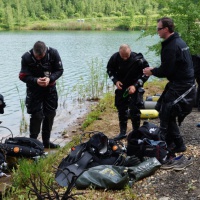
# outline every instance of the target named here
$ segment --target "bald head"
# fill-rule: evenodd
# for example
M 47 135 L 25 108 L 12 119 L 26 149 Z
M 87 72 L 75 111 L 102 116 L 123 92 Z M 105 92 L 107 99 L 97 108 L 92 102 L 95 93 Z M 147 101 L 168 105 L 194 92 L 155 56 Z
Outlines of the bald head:
M 126 44 L 122 44 L 119 49 L 119 52 L 120 56 L 123 60 L 127 60 L 130 56 L 131 52 L 130 46 Z

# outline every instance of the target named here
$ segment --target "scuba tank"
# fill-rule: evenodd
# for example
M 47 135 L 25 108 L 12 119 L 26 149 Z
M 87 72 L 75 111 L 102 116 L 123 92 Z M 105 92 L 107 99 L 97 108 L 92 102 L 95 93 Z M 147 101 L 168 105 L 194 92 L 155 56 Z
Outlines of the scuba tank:
M 157 110 L 153 109 L 140 109 L 141 115 L 141 119 L 144 119 L 157 118 L 159 114 Z
M 155 109 L 155 107 L 157 103 L 156 101 L 144 101 L 144 108 L 147 109 Z
M 148 96 L 146 97 L 146 101 L 159 101 L 157 100 L 161 97 L 157 95 L 158 96 Z

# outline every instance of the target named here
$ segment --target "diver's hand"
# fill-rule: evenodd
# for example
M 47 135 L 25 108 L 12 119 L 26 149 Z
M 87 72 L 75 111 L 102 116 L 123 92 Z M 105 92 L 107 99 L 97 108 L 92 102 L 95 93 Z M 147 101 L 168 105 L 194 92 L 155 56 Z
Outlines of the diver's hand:
M 122 89 L 122 85 L 124 85 L 119 81 L 117 81 L 116 84 L 117 89 L 121 89 L 120 90 Z
M 152 74 L 151 69 L 152 71 L 153 67 L 148 67 L 143 69 L 143 74 L 147 76 L 151 76 Z
M 130 85 L 128 89 L 129 93 L 130 94 L 131 94 L 135 93 L 136 89 L 136 88 L 133 84 L 131 87 Z
M 41 78 L 38 78 L 37 80 L 37 84 L 42 87 L 47 87 L 49 85 L 50 79 L 51 78 L 45 77 Z

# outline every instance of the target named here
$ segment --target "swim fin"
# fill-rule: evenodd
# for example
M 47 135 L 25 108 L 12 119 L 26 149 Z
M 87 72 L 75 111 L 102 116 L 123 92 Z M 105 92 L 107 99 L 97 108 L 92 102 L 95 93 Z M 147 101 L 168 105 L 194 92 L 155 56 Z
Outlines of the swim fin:
M 63 165 L 68 163 L 64 160 L 65 162 L 60 164 L 56 173 L 55 179 L 59 185 L 64 187 L 68 186 L 74 176 L 78 176 L 77 177 L 82 174 L 83 171 L 87 169 L 87 166 L 90 161 L 92 161 L 93 156 L 88 152 L 86 151 L 84 152 L 83 152 L 80 158 L 73 163 L 69 165 Z

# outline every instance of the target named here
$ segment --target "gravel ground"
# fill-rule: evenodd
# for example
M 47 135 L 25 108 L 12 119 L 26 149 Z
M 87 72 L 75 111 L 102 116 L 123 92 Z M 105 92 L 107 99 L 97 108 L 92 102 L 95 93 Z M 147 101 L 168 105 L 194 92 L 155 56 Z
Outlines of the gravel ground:
M 186 117 L 180 128 L 181 132 L 187 147 L 187 151 L 183 153 L 187 157 L 193 157 L 193 164 L 180 171 L 176 171 L 172 169 L 168 170 L 160 169 L 156 171 L 154 175 L 143 179 L 137 182 L 133 186 L 133 193 L 137 194 L 137 199 L 142 200 L 149 200 L 153 199 L 164 200 L 193 200 L 200 199 L 200 128 L 196 127 L 196 124 L 200 122 L 200 111 L 199 113 L 195 107 L 192 112 Z M 112 114 L 108 112 L 103 114 L 99 120 L 98 120 L 88 128 L 88 131 L 96 130 L 101 131 L 109 137 L 113 137 L 119 133 L 117 113 L 112 113 Z M 159 119 L 152 119 L 149 121 L 158 125 L 159 125 Z M 131 126 L 129 123 L 128 126 L 129 130 L 131 130 Z

